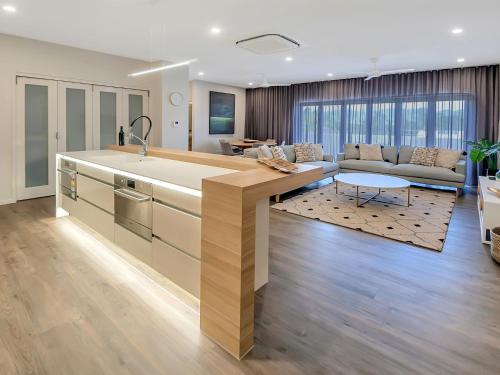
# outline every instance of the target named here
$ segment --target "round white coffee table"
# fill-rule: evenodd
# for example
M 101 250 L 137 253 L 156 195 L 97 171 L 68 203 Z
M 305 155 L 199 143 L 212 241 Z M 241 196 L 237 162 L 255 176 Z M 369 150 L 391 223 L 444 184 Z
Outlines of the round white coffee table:
M 381 189 L 401 189 L 405 188 L 408 192 L 407 197 L 407 206 L 410 207 L 410 182 L 404 179 L 396 177 L 379 174 L 361 173 L 342 173 L 335 176 L 336 186 L 336 192 L 338 195 L 338 184 L 339 182 L 355 186 L 356 188 L 356 197 L 355 195 L 357 208 L 358 207 L 362 206 L 377 197 L 381 194 Z M 360 204 L 359 187 L 378 188 L 378 193 L 368 198 L 364 198 Z M 399 205 L 401 204 L 390 202 L 381 201 L 384 203 Z

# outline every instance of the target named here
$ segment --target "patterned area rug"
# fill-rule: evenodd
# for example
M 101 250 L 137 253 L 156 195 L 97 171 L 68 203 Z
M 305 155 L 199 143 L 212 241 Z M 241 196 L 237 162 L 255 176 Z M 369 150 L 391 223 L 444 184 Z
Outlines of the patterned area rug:
M 339 183 L 339 194 L 337 195 L 333 184 L 302 194 L 272 206 L 272 208 L 338 225 L 438 251 L 442 250 L 455 201 L 455 193 L 412 186 L 410 207 L 393 205 L 373 200 L 360 207 L 356 207 L 356 199 L 348 195 L 356 196 L 355 187 Z M 381 195 L 375 199 L 407 205 L 407 189 L 393 189 L 391 190 L 382 190 Z M 360 188 L 360 196 L 366 198 L 376 193 L 379 189 Z

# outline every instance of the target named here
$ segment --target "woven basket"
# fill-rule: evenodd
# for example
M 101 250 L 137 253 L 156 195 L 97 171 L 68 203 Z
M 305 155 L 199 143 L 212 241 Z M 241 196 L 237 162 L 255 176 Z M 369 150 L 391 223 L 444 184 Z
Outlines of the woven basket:
M 496 227 L 491 230 L 491 244 L 490 249 L 492 258 L 496 261 L 500 263 L 500 227 Z

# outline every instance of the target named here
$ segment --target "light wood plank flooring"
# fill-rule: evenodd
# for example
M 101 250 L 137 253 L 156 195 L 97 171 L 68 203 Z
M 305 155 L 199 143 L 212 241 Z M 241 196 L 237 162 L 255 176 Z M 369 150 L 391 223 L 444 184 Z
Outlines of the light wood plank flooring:
M 0 207 L 0 374 L 369 374 L 500 374 L 500 267 L 490 259 L 487 247 L 480 244 L 474 194 L 466 194 L 457 201 L 443 252 L 437 253 L 371 235 L 273 210 L 271 216 L 270 283 L 258 292 L 256 298 L 256 346 L 247 358 L 240 362 L 229 356 L 198 331 L 199 317 L 191 306 L 183 303 L 119 258 L 110 254 L 107 248 L 69 219 L 53 219 L 54 198 L 43 198 Z

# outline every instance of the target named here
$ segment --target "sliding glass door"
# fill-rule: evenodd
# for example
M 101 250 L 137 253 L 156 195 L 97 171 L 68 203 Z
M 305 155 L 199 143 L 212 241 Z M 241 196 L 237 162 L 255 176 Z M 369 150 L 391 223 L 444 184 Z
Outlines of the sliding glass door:
M 343 150 L 344 143 L 378 143 L 384 145 L 435 146 L 461 150 L 466 148 L 465 142 L 470 134 L 474 136 L 474 121 L 472 117 L 474 101 L 470 95 L 464 94 L 440 94 L 412 97 L 361 99 L 301 103 L 295 108 L 294 125 L 294 142 L 313 142 L 322 144 L 326 152 L 335 155 Z
M 17 199 L 27 199 L 55 194 L 55 155 L 57 147 L 57 82 L 48 80 L 28 78 L 18 78 L 16 90 L 16 110 L 18 123 L 16 127 L 17 173 Z

